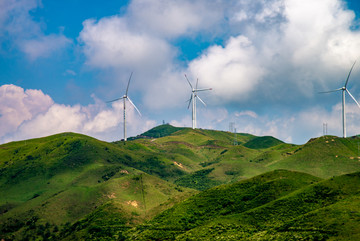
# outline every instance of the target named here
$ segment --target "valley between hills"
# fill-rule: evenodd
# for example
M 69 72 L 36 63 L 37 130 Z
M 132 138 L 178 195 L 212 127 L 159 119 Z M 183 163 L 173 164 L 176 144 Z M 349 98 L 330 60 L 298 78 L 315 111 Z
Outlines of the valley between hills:
M 174 127 L 169 125 L 161 125 L 127 141 L 109 143 L 76 133 L 63 133 L 51 136 L 0 145 L 0 240 L 360 240 L 360 172 L 359 137 L 342 138 L 327 136 L 312 139 L 303 145 L 288 144 L 269 136 L 261 137 L 238 133 L 234 144 L 234 133 L 220 131 Z

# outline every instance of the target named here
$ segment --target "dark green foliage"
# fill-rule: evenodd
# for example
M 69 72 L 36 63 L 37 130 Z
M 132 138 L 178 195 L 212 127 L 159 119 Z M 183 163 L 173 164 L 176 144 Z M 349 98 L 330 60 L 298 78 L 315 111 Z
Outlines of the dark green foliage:
M 280 144 L 285 143 L 273 137 L 269 136 L 264 136 L 262 137 L 256 137 L 249 141 L 244 144 L 245 147 L 253 149 L 264 149 L 279 145 Z
M 120 208 L 116 206 L 113 202 L 109 202 L 99 207 L 93 212 L 85 217 L 84 219 L 80 220 L 72 225 L 65 226 L 60 235 L 59 239 L 76 240 L 124 240 L 123 232 L 128 230 L 131 226 L 128 225 L 131 217 L 127 217 L 126 212 Z
M 214 180 L 207 176 L 215 169 L 213 168 L 209 168 L 211 169 L 203 169 L 195 172 L 191 174 L 186 175 L 182 177 L 181 177 L 175 181 L 175 184 L 185 187 L 187 187 L 199 190 L 205 190 L 218 185 L 222 183 Z
M 349 174 L 322 181 L 306 174 L 284 171 L 276 171 L 234 184 L 221 186 L 207 190 L 179 204 L 157 216 L 147 224 L 147 229 L 139 228 L 135 233 L 137 238 L 151 239 L 152 235 L 159 237 L 159 230 L 163 230 L 160 235 L 166 239 L 187 240 L 292 240 L 325 240 L 329 239 L 338 240 L 357 240 L 360 236 L 360 212 L 359 208 L 360 200 L 360 173 Z
M 102 177 L 103 180 L 106 181 L 110 180 L 113 177 L 123 168 L 121 166 L 117 166 L 115 167 L 109 168 L 106 172 Z M 119 174 L 122 175 L 123 175 L 123 173 Z
M 129 138 L 129 140 L 143 138 L 158 138 L 168 136 L 184 128 L 176 127 L 172 126 L 168 124 L 164 124 L 153 128 L 142 134 L 134 138 Z
M 166 165 L 165 161 L 158 160 L 160 159 L 156 156 L 150 156 L 145 160 L 132 160 L 131 158 L 126 161 L 124 161 L 125 164 L 143 171 L 151 175 L 155 175 L 165 179 L 172 177 L 177 177 L 185 174 L 184 173 L 183 171 L 177 168 L 172 165 Z
M 147 231 L 138 231 L 142 233 L 142 238 L 147 239 L 153 235 L 157 235 L 158 231 L 153 234 L 153 230 L 170 230 L 168 238 L 175 234 L 178 235 L 207 223 L 209 221 L 228 216 L 245 212 L 267 204 L 301 188 L 319 180 L 318 178 L 305 174 L 280 170 L 269 173 L 241 182 L 233 184 L 219 186 L 205 191 L 179 204 L 157 216 L 150 222 Z M 166 238 L 167 231 L 163 231 Z

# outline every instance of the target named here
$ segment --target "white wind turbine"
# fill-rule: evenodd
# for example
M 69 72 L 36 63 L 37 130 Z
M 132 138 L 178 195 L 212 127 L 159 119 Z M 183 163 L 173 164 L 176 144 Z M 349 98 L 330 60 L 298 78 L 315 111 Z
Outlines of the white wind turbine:
M 128 83 L 125 95 L 121 97 L 107 102 L 108 103 L 123 99 L 123 108 L 124 126 L 124 141 L 127 141 L 126 128 L 126 101 L 127 99 L 130 103 L 135 109 L 139 114 L 141 117 L 141 114 L 137 107 L 134 104 L 131 100 L 128 95 L 128 91 L 131 79 L 133 73 L 131 73 Z
M 319 92 L 322 93 L 329 93 L 333 92 L 342 91 L 342 115 L 343 133 L 343 137 L 346 138 L 346 119 L 345 102 L 345 93 L 346 91 L 349 95 L 355 102 L 359 107 L 360 109 L 360 105 L 359 104 L 353 96 L 349 91 L 347 88 L 347 86 L 349 79 L 350 76 L 353 68 L 356 62 L 357 61 L 355 61 L 350 70 L 347 77 L 345 84 L 342 88 L 339 88 L 334 90 L 323 92 Z
M 198 84 L 198 78 L 197 80 L 195 88 L 192 86 L 185 73 L 185 77 L 189 84 L 192 90 L 191 99 L 190 97 L 189 101 L 188 110 L 189 108 L 192 100 L 192 128 L 195 129 L 196 129 L 196 100 L 197 98 L 206 106 L 205 102 L 198 96 L 197 92 L 202 91 L 212 90 L 212 88 L 203 89 L 199 89 L 197 88 Z

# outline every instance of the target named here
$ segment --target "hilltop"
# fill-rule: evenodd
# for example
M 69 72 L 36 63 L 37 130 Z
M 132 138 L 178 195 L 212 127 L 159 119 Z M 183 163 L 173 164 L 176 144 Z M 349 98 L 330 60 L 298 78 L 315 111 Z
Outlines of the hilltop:
M 130 137 L 129 140 L 133 140 L 143 138 L 158 138 L 168 136 L 179 130 L 184 129 L 180 127 L 175 127 L 171 125 L 167 124 L 163 124 L 163 125 L 158 126 L 151 129 L 135 137 Z
M 189 221 L 197 224 L 187 227 L 177 226 L 180 230 L 175 237 L 190 237 L 195 234 L 194 239 L 200 240 L 196 233 L 208 235 L 204 230 L 211 230 L 221 222 L 230 223 L 234 220 L 225 216 L 234 214 L 234 202 L 240 202 L 248 207 L 257 208 L 265 204 L 257 199 L 275 201 L 308 186 L 333 177 L 360 171 L 360 163 L 358 155 L 358 137 L 342 138 L 327 136 L 316 138 L 303 145 L 288 144 L 269 136 L 259 137 L 244 133 L 236 133 L 237 145 L 234 145 L 234 133 L 220 131 L 173 127 L 169 125 L 160 125 L 125 143 L 121 142 L 107 143 L 87 136 L 74 133 L 64 133 L 42 138 L 4 144 L 0 146 L 0 192 L 6 195 L 0 195 L 0 232 L 8 239 L 43 237 L 58 239 L 77 239 L 81 237 L 91 239 L 116 235 L 118 238 L 144 234 L 137 227 L 145 230 L 146 226 L 138 226 L 147 222 L 151 225 L 160 225 L 159 216 L 165 216 L 179 205 L 184 205 L 182 200 L 197 200 L 210 192 L 215 200 L 227 200 L 221 190 L 231 193 L 227 188 L 234 190 L 240 185 L 255 188 L 235 191 L 240 199 L 232 199 L 226 204 L 215 204 L 218 208 L 206 205 L 209 200 L 201 201 L 203 206 L 215 210 L 216 215 L 221 212 L 225 219 L 218 220 L 207 211 L 201 210 L 195 215 L 205 219 Z M 193 219 L 181 210 L 178 218 Z M 272 238 L 279 234 L 272 226 Z M 254 227 L 243 231 L 249 233 Z M 250 183 L 264 183 L 259 186 Z M 239 192 L 248 194 L 245 198 Z M 209 214 L 198 216 L 202 212 Z M 130 228 L 134 233 L 127 233 Z

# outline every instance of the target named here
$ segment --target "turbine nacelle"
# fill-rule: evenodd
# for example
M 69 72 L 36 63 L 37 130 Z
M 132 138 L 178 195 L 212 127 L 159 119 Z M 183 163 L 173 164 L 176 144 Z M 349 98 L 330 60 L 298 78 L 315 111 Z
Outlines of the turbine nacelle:
M 356 61 L 355 61 L 352 66 L 349 72 L 344 86 L 340 88 L 334 90 L 322 92 L 319 93 L 327 93 L 336 92 L 341 90 L 342 92 L 342 111 L 343 129 L 343 137 L 346 138 L 346 122 L 345 105 L 345 93 L 346 91 L 349 95 L 354 101 L 358 106 L 360 109 L 360 105 L 354 97 L 347 88 L 348 81 Z
M 133 73 L 132 72 L 129 78 L 127 87 L 126 92 L 121 98 L 119 98 L 106 102 L 108 103 L 123 99 L 124 101 L 123 109 L 124 113 L 124 141 L 127 141 L 126 130 L 126 100 L 128 100 L 132 106 L 133 106 L 140 116 L 141 116 L 141 114 L 137 107 L 135 105 L 131 100 L 128 95 L 127 95 L 131 79 Z
M 185 76 L 185 77 L 190 86 L 191 90 L 191 96 L 189 100 L 188 99 L 189 104 L 188 105 L 188 110 L 192 102 L 192 128 L 195 129 L 196 127 L 196 99 L 197 99 L 205 106 L 206 106 L 205 102 L 198 96 L 197 92 L 202 91 L 212 90 L 212 88 L 203 89 L 199 89 L 197 88 L 198 84 L 198 80 L 197 78 L 195 89 L 187 77 L 186 73 Z

